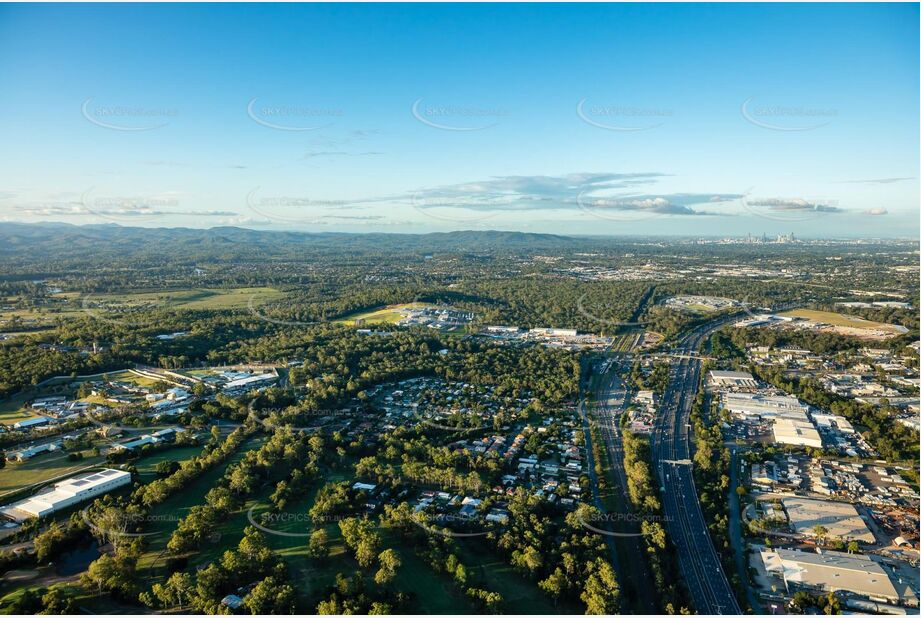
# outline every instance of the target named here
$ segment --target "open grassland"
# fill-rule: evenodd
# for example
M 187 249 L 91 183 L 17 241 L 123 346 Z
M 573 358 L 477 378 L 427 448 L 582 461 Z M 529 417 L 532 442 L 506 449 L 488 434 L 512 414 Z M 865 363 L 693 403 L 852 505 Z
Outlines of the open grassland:
M 83 459 L 78 461 L 69 461 L 67 453 L 57 452 L 43 453 L 23 462 L 8 461 L 6 465 L 0 472 L 0 501 L 7 494 L 13 493 L 36 484 L 45 482 L 64 476 L 73 474 L 90 467 L 95 467 L 104 463 L 104 457 L 100 456 L 92 457 L 87 450 Z
M 38 414 L 33 412 L 31 408 L 24 407 L 27 401 L 35 396 L 27 393 L 19 393 L 0 403 L 0 424 L 7 425 L 13 424 L 20 421 L 39 416 Z
M 537 585 L 534 581 L 527 578 L 497 555 L 493 547 L 485 539 L 473 537 L 465 539 L 458 539 L 459 558 L 485 587 L 502 595 L 505 607 L 514 608 L 515 613 L 540 615 L 545 614 L 580 614 L 581 610 L 576 604 L 561 602 L 555 607 L 552 601 Z
M 858 317 L 833 312 L 805 309 L 795 309 L 779 315 L 803 318 L 812 322 L 828 324 L 832 326 L 858 329 L 865 330 L 879 330 L 897 334 L 902 331 L 894 325 L 871 321 Z
M 203 288 L 142 292 L 135 292 L 87 295 L 81 298 L 77 293 L 66 292 L 58 295 L 82 306 L 85 302 L 90 307 L 104 306 L 117 304 L 127 307 L 137 307 L 201 310 L 244 309 L 248 307 L 250 302 L 257 305 L 284 297 L 285 293 L 270 287 L 224 288 Z

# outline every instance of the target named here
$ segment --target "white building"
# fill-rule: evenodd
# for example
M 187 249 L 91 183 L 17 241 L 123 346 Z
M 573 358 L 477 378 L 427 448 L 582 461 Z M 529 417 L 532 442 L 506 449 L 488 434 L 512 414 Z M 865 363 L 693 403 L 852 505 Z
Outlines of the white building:
M 241 389 L 245 389 L 273 381 L 277 379 L 277 375 L 273 373 L 266 373 L 264 374 L 258 374 L 232 380 L 228 382 L 223 386 L 223 390 L 228 391 Z
M 876 539 L 864 520 L 852 504 L 838 501 L 812 499 L 797 496 L 783 498 L 782 502 L 790 522 L 797 534 L 815 537 L 815 527 L 821 525 L 826 529 L 828 538 L 839 538 L 843 540 L 855 540 L 869 544 L 876 543 Z
M 710 372 L 710 379 L 711 383 L 718 387 L 738 387 L 753 388 L 757 386 L 755 378 L 749 372 L 727 371 L 719 371 L 715 370 Z
M 531 328 L 529 332 L 534 335 L 554 337 L 577 337 L 577 330 L 573 329 L 545 328 Z
M 782 579 L 787 591 L 791 593 L 799 589 L 817 590 L 825 592 L 845 591 L 879 601 L 897 603 L 902 599 L 884 568 L 868 556 L 834 551 L 825 551 L 821 553 L 814 553 L 795 550 L 778 549 L 773 551 L 761 551 L 761 557 L 767 572 L 775 575 Z
M 776 443 L 821 448 L 822 444 L 821 436 L 812 424 L 807 420 L 797 420 L 785 418 L 778 418 L 773 422 L 772 431 Z
M 487 332 L 503 334 L 515 334 L 520 333 L 522 329 L 516 326 L 490 325 L 485 328 Z
M 7 506 L 0 508 L 0 512 L 17 521 L 45 516 L 96 497 L 131 483 L 131 473 L 113 469 L 105 469 L 97 472 L 71 478 L 55 484 L 53 489 Z
M 770 420 L 778 418 L 789 418 L 795 420 L 802 420 L 806 419 L 807 406 L 794 397 L 785 395 L 768 395 L 760 393 L 735 393 L 730 392 L 722 394 L 722 405 L 732 413 L 747 418 L 752 418 L 760 420 Z
M 21 450 L 8 453 L 7 458 L 17 461 L 25 461 L 41 453 L 54 451 L 61 447 L 60 442 L 53 442 L 35 446 L 31 446 Z
M 830 414 L 823 414 L 817 413 L 813 415 L 813 419 L 818 426 L 823 428 L 836 429 L 842 433 L 853 434 L 855 431 L 850 422 L 842 416 Z
M 28 419 L 13 424 L 13 429 L 25 429 L 42 426 L 53 422 L 53 419 L 42 416 Z

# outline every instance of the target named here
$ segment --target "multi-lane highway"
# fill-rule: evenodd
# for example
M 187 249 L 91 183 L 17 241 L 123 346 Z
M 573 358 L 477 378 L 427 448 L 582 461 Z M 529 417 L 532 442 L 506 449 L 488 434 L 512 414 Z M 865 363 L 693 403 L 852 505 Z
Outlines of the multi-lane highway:
M 677 347 L 674 362 L 671 366 L 669 385 L 662 400 L 652 443 L 654 460 L 663 490 L 663 505 L 668 533 L 676 547 L 681 571 L 689 590 L 694 609 L 700 614 L 740 614 L 740 609 L 711 540 L 695 487 L 691 463 L 690 432 L 689 417 L 700 379 L 701 361 L 692 357 L 706 336 L 733 318 L 721 318 L 696 328 L 681 339 Z
M 651 614 L 660 611 L 652 587 L 647 584 L 653 579 L 648 564 L 644 557 L 646 550 L 645 542 L 640 531 L 640 522 L 631 506 L 627 485 L 627 479 L 624 463 L 623 441 L 619 422 L 628 402 L 628 394 L 620 376 L 623 370 L 624 357 L 609 357 L 607 370 L 596 378 L 595 403 L 591 410 L 592 418 L 599 430 L 613 477 L 614 489 L 619 495 L 613 508 L 610 525 L 617 535 L 617 546 L 624 555 L 620 556 L 621 564 L 630 570 L 629 576 L 624 578 L 630 584 L 631 604 L 634 613 Z

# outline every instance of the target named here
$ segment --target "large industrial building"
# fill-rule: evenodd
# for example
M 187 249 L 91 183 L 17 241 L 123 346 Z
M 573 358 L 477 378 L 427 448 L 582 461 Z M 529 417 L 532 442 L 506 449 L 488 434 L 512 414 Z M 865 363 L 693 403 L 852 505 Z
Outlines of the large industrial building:
M 722 406 L 736 416 L 746 421 L 772 423 L 772 431 L 775 443 L 822 448 L 822 438 L 808 414 L 808 406 L 795 397 L 786 395 L 775 395 L 758 393 L 723 392 L 722 397 Z
M 784 497 L 782 502 L 792 526 L 797 533 L 809 536 L 815 536 L 814 527 L 821 525 L 827 530 L 827 539 L 840 538 L 844 540 L 855 540 L 870 544 L 876 543 L 876 539 L 853 505 L 848 503 L 829 500 L 820 500 L 798 497 Z
M 42 517 L 65 509 L 76 504 L 86 501 L 131 483 L 131 473 L 114 469 L 105 469 L 97 472 L 71 478 L 55 484 L 53 488 L 24 500 L 0 508 L 0 513 L 16 521 L 24 521 L 28 519 Z
M 802 589 L 826 592 L 844 591 L 886 603 L 899 603 L 902 599 L 885 568 L 869 557 L 864 555 L 832 551 L 816 553 L 784 549 L 761 551 L 760 555 L 767 572 L 780 578 L 789 593 Z
M 795 397 L 784 395 L 770 395 L 762 393 L 743 393 L 727 392 L 722 394 L 722 405 L 732 413 L 748 419 L 765 420 L 773 420 L 777 418 L 789 418 L 795 420 L 804 420 L 808 407 Z
M 747 388 L 752 388 L 757 387 L 757 382 L 751 373 L 735 371 L 722 371 L 714 370 L 710 372 L 710 380 L 713 385 L 722 388 L 728 387 Z
M 814 426 L 807 420 L 796 420 L 785 418 L 777 418 L 772 425 L 772 431 L 775 442 L 779 444 L 783 444 L 821 448 L 822 444 L 821 436 Z

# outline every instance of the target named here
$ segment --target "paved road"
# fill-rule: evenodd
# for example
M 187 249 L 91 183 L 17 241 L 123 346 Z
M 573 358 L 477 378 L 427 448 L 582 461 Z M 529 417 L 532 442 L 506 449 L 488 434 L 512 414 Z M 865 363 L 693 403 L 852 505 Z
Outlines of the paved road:
M 595 470 L 594 453 L 592 445 L 592 438 L 590 428 L 590 421 L 586 407 L 584 397 L 580 397 L 578 408 L 579 413 L 582 421 L 588 471 L 593 499 L 593 503 L 600 513 L 605 513 L 606 510 L 601 500 L 601 495 L 597 475 Z M 620 565 L 614 543 L 612 537 L 605 537 L 605 541 L 608 546 L 612 565 L 616 571 L 620 572 Z
M 655 591 L 650 584 L 653 580 L 646 557 L 646 544 L 640 532 L 640 523 L 636 518 L 629 498 L 624 460 L 623 442 L 619 421 L 628 404 L 628 394 L 620 378 L 623 358 L 617 357 L 605 375 L 599 375 L 595 393 L 596 406 L 594 410 L 593 419 L 604 441 L 615 487 L 620 496 L 616 514 L 620 521 L 611 521 L 611 527 L 623 535 L 618 537 L 617 544 L 624 551 L 629 553 L 632 560 L 625 557 L 624 561 L 630 564 L 629 578 L 633 583 L 633 608 L 637 614 L 654 614 L 660 610 L 655 598 Z
M 684 357 L 676 358 L 670 369 L 669 385 L 663 398 L 653 437 L 653 456 L 663 490 L 663 503 L 668 532 L 677 550 L 680 569 L 687 585 L 694 608 L 699 614 L 740 614 L 740 609 L 711 540 L 695 487 L 692 467 L 688 461 L 691 456 L 689 417 L 700 379 L 701 361 L 689 356 L 713 330 L 729 322 L 733 318 L 720 318 L 696 328 L 682 338 L 675 351 Z
M 741 500 L 736 490 L 739 485 L 740 479 L 741 465 L 739 459 L 740 447 L 734 445 L 729 446 L 731 458 L 730 465 L 729 510 L 729 533 L 737 571 L 745 587 L 748 603 L 756 613 L 763 614 L 764 612 L 757 597 L 750 584 L 747 569 L 747 561 L 745 549 L 745 540 L 742 531 L 741 508 Z

